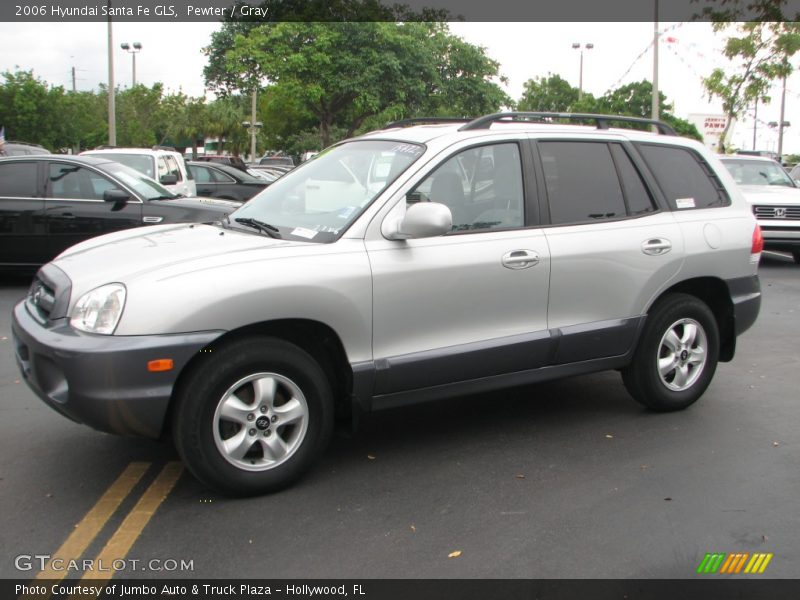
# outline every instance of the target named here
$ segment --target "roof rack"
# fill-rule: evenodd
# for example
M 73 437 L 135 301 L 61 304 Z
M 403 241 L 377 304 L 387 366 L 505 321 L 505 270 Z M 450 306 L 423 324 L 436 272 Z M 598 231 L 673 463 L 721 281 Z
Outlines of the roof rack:
M 497 122 L 505 120 L 522 121 L 531 120 L 542 121 L 558 119 L 576 121 L 593 121 L 598 129 L 609 129 L 609 122 L 630 123 L 655 126 L 659 134 L 676 136 L 677 134 L 671 126 L 659 120 L 636 117 L 613 115 L 605 115 L 585 113 L 524 112 L 506 112 L 492 114 L 480 117 L 469 122 L 460 128 L 459 131 L 466 131 L 490 128 L 491 124 Z
M 459 123 L 463 123 L 467 124 L 475 120 L 471 118 L 451 117 L 416 117 L 396 121 L 388 123 L 384 128 L 386 129 L 402 127 L 406 127 L 423 124 L 436 124 Z
M 113 145 L 103 144 L 105 145 L 99 145 L 94 148 L 96 150 L 115 149 L 119 148 L 119 146 Z
M 172 146 L 159 145 L 155 145 L 152 147 L 152 151 L 153 150 L 176 151 L 176 148 Z

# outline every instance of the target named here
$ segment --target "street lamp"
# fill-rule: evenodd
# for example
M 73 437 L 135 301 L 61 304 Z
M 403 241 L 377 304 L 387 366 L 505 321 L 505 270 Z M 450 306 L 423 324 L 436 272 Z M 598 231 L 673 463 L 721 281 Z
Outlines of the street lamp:
M 589 50 L 594 48 L 594 43 L 587 43 L 583 45 L 579 43 L 573 43 L 571 48 L 580 50 L 580 60 L 579 83 L 579 100 L 582 99 L 583 89 L 583 53 L 584 49 Z
M 132 46 L 126 42 L 121 44 L 121 48 L 132 55 L 132 86 L 135 87 L 136 85 L 136 54 L 142 50 L 142 44 L 138 42 L 134 42 Z

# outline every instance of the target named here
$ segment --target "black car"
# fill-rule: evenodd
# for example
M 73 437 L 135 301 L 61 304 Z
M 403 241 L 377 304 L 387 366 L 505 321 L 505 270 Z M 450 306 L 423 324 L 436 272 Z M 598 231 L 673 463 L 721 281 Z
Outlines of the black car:
M 243 159 L 239 156 L 219 155 L 210 155 L 205 155 L 199 156 L 193 160 L 197 162 L 220 164 L 231 166 L 243 172 L 246 172 L 247 166 Z
M 189 198 L 175 195 L 159 184 L 137 171 L 106 159 L 60 155 L 42 155 L 0 158 L 0 268 L 32 267 L 46 263 L 67 248 L 88 238 L 118 230 L 159 223 L 202 222 L 218 221 L 237 208 L 240 204 L 213 199 Z
M 221 164 L 191 161 L 186 164 L 195 179 L 198 195 L 218 198 L 242 202 L 246 201 L 269 185 L 268 181 L 253 176 L 236 168 Z

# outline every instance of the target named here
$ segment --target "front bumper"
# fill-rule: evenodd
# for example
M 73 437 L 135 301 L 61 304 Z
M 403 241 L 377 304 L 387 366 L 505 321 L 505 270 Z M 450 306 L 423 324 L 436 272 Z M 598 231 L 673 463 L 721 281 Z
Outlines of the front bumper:
M 769 222 L 760 221 L 759 222 L 764 240 L 764 248 L 769 250 L 790 251 L 800 249 L 800 223 L 796 223 L 792 226 L 782 225 L 776 225 L 774 220 Z
M 86 334 L 72 329 L 65 318 L 45 324 L 31 316 L 24 299 L 13 310 L 12 333 L 17 363 L 27 384 L 44 402 L 70 419 L 109 433 L 157 438 L 161 435 L 174 383 L 190 359 L 221 335 L 223 331 L 212 331 L 167 335 L 133 336 L 110 336 Z M 175 362 L 172 370 L 163 372 L 149 372 L 147 366 L 148 361 L 170 358 Z

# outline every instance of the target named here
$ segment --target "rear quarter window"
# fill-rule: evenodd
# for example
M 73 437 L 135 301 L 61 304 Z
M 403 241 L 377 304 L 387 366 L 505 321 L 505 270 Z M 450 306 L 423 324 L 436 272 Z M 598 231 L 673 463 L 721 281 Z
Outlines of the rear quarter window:
M 691 149 L 657 144 L 638 143 L 637 147 L 673 210 L 685 210 L 729 206 L 730 199 L 724 187 L 715 172 L 702 157 Z

